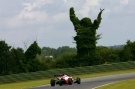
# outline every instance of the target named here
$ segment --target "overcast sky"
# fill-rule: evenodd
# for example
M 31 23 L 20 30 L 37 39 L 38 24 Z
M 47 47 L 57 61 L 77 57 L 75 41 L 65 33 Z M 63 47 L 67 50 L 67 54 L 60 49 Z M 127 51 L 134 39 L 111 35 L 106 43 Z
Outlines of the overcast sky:
M 74 30 L 74 27 L 72 23 L 69 18 L 69 11 L 70 7 L 74 7 L 75 12 L 77 17 L 81 20 L 82 18 L 87 17 L 91 18 L 92 21 L 96 19 L 98 14 L 100 10 L 100 8 L 105 9 L 105 10 L 102 15 L 102 21 L 100 25 L 100 27 L 97 31 L 98 34 L 102 34 L 101 37 L 103 37 L 99 40 L 97 45 L 108 46 L 118 45 L 125 44 L 127 40 L 135 41 L 135 0 L 0 0 L 0 40 L 4 40 L 11 46 L 24 48 L 24 44 L 28 46 L 36 40 L 37 40 L 39 46 L 42 47 L 46 47 L 57 48 L 62 46 L 66 46 L 75 47 L 76 45 L 74 42 L 73 38 L 76 34 Z

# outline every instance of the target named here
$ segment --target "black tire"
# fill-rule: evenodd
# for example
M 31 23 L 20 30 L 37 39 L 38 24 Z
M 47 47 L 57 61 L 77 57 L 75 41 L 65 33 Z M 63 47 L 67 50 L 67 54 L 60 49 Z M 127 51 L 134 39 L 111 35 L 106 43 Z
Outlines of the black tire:
M 53 79 L 52 78 L 50 82 L 51 86 L 55 86 L 55 80 Z
M 73 83 L 72 78 L 68 78 L 68 84 L 71 85 L 72 85 L 72 81 Z
M 62 86 L 63 84 L 61 80 L 59 80 L 59 85 Z
M 77 76 L 76 81 L 79 85 L 81 83 L 81 79 L 78 77 Z

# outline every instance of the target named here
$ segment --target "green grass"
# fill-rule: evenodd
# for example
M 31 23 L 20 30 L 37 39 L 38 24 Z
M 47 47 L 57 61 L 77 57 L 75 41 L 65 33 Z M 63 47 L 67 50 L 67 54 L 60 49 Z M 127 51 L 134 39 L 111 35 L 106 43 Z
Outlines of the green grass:
M 39 86 L 47 84 L 49 84 L 50 80 L 51 79 L 42 79 L 38 80 L 32 80 L 21 82 L 17 82 L 4 84 L 0 84 L 0 89 L 23 89 L 32 87 Z M 105 72 L 95 73 L 90 74 L 80 75 L 72 76 L 75 78 L 79 76 L 81 79 L 84 78 L 89 78 L 102 76 L 111 75 L 119 74 L 126 73 L 130 73 L 135 71 L 135 69 L 129 69 L 131 70 L 126 70 L 112 71 Z M 129 89 L 131 88 L 126 88 Z M 118 87 L 117 89 L 119 89 Z
M 97 88 L 95 89 L 135 89 L 135 79 L 128 79 L 130 80 L 125 80 L 117 82 L 107 85 Z
M 0 89 L 23 89 L 37 86 L 44 85 L 49 83 L 49 79 L 39 79 L 41 80 L 37 80 L 33 81 L 35 80 L 31 81 L 19 82 L 14 83 L 2 84 L 0 85 Z

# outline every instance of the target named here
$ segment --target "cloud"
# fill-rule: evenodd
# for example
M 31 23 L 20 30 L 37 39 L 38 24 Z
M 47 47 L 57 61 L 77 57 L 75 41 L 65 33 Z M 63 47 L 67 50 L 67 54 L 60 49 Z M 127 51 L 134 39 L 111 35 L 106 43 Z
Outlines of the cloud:
M 86 0 L 86 1 L 85 5 L 90 7 L 95 6 L 96 6 L 100 5 L 99 1 L 101 0 Z
M 45 12 L 39 11 L 35 11 L 33 12 L 22 12 L 18 15 L 17 15 L 9 20 L 8 23 L 9 26 L 14 28 L 19 27 L 21 27 L 30 25 L 34 24 L 32 25 L 37 24 L 38 24 L 38 25 L 44 22 L 44 21 L 48 21 L 46 20 L 48 16 Z
M 102 0 L 86 0 L 85 4 L 83 6 L 81 11 L 79 12 L 81 13 L 83 17 L 88 17 L 89 15 L 90 10 L 92 10 L 94 7 L 99 7 L 100 5 L 100 1 Z M 95 10 L 95 9 L 94 8 L 94 10 Z M 92 9 L 91 9 L 91 8 L 92 8 Z
M 28 11 L 23 12 L 23 11 L 18 15 L 17 15 L 11 19 L 9 20 L 8 25 L 11 27 L 22 27 L 22 26 L 31 24 L 38 23 L 38 24 L 43 22 L 46 21 L 46 20 L 48 16 L 45 12 L 39 11 L 35 11 L 31 12 L 33 11 L 27 12 Z
M 127 5 L 129 2 L 129 0 L 120 0 L 120 3 L 124 5 Z
M 67 0 L 64 0 L 64 3 L 67 3 Z
M 36 8 L 39 8 L 44 5 L 49 3 L 53 3 L 52 0 L 36 0 L 35 2 L 31 3 L 23 3 L 24 7 L 25 6 L 24 10 L 26 10 L 30 11 Z
M 68 17 L 67 13 L 68 14 L 67 12 L 62 12 L 64 13 L 59 13 L 53 16 L 52 17 L 53 21 L 57 22 L 62 21 L 67 21 L 69 17 Z
M 51 3 L 53 2 L 50 0 L 37 0 L 34 2 L 29 3 L 25 3 L 21 4 L 23 5 L 23 9 L 20 11 L 21 12 L 11 18 L 10 20 L 9 18 L 8 25 L 11 27 L 19 27 L 27 24 L 27 25 L 35 23 L 41 23 L 48 20 L 46 20 L 48 16 L 48 15 L 45 11 L 39 10 L 34 10 L 41 7 L 46 4 Z

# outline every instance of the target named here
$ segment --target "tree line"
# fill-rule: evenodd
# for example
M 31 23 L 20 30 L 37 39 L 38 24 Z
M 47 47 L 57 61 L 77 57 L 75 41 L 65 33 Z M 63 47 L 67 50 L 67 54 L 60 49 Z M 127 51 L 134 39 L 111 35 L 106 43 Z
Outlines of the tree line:
M 60 47 L 56 49 L 54 48 L 44 47 L 41 49 L 38 45 L 36 41 L 35 41 L 30 45 L 26 51 L 25 51 L 21 48 L 15 48 L 10 46 L 4 41 L 0 41 L 0 75 L 3 75 L 17 73 L 21 73 L 32 72 L 51 69 L 63 68 L 67 68 L 83 66 L 90 66 L 94 65 L 107 64 L 116 62 L 120 62 L 135 61 L 135 41 L 131 42 L 129 39 L 126 44 L 121 46 L 122 47 L 115 47 L 97 46 L 95 52 L 96 56 L 95 56 L 92 58 L 88 56 L 78 57 L 77 54 L 76 48 L 71 48 L 67 46 Z M 47 58 L 44 56 L 52 55 L 54 57 L 52 58 Z
M 78 57 L 77 54 L 74 53 L 70 54 L 71 53 L 63 55 L 56 59 L 58 60 L 54 61 L 56 62 L 55 68 L 65 68 L 74 67 L 87 66 L 98 65 L 105 64 L 116 63 L 120 62 L 135 61 L 135 41 L 131 42 L 129 39 L 124 46 L 123 44 L 120 48 L 119 46 L 117 47 L 112 48 L 104 46 L 97 46 L 95 50 L 95 56 L 92 57 L 88 56 Z
M 0 71 L 0 75 L 4 75 L 16 73 L 20 73 L 33 72 L 37 71 L 46 70 L 51 68 L 55 68 L 53 67 L 54 61 L 55 60 L 60 56 L 67 53 L 76 53 L 76 49 L 75 48 L 71 48 L 67 46 L 60 47 L 56 49 L 47 47 L 43 47 L 42 49 L 39 47 L 37 42 L 35 41 L 30 45 L 26 51 L 25 51 L 21 48 L 17 47 L 19 48 L 15 48 L 11 46 L 10 46 L 3 40 L 1 40 L 0 43 L 0 68 L 1 66 Z M 54 57 L 52 58 L 47 58 L 44 56 L 49 56 L 51 55 Z
M 4 75 L 9 74 L 18 73 L 33 72 L 41 70 L 45 70 L 47 69 L 44 63 L 40 62 L 36 57 L 36 56 L 41 54 L 41 49 L 38 45 L 36 41 L 33 42 L 33 44 L 31 44 L 29 48 L 24 52 L 24 50 L 23 49 L 18 47 L 19 48 L 15 48 L 10 46 L 4 41 L 0 41 L 0 68 L 1 66 L 0 71 L 0 75 Z

